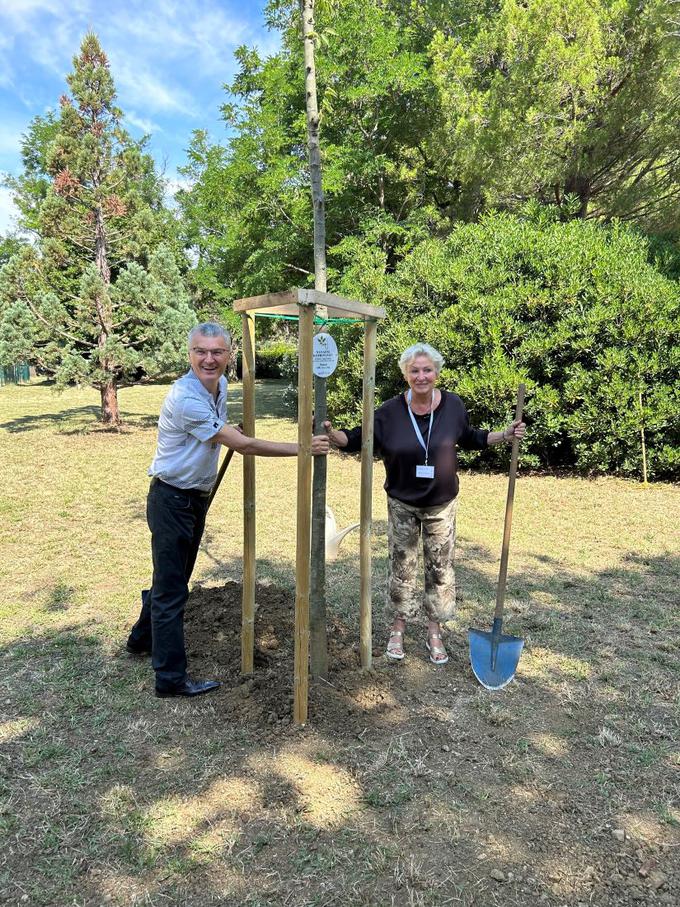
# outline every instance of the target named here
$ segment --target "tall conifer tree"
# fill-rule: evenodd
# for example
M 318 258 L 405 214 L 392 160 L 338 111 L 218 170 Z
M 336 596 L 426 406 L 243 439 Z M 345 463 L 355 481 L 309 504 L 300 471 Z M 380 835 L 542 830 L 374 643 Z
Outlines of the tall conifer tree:
M 0 279 L 0 358 L 27 357 L 64 384 L 73 381 L 95 386 L 101 393 L 101 420 L 108 425 L 121 424 L 117 393 L 119 385 L 178 366 L 183 360 L 185 333 L 195 321 L 172 250 L 167 242 L 174 227 L 162 204 L 162 185 L 141 142 L 133 142 L 121 125 L 122 111 L 115 105 L 116 91 L 107 58 L 94 34 L 87 34 L 67 80 L 72 95 L 60 98 L 60 118 L 36 118 L 23 142 L 24 175 L 10 182 L 27 226 L 37 234 L 37 245 L 22 250 L 7 263 Z

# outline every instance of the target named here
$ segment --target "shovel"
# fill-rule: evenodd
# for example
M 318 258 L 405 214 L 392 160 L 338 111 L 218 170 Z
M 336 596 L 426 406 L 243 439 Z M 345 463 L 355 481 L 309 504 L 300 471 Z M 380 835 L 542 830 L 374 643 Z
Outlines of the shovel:
M 220 485 L 234 454 L 234 450 L 229 448 L 223 460 L 214 484 L 209 496 L 206 513 L 210 506 Z M 149 598 L 150 590 L 146 589 L 141 591 L 142 603 L 142 609 L 143 613 L 150 605 Z M 242 428 L 241 423 L 238 428 Z
M 234 454 L 234 449 L 229 448 L 220 467 L 219 471 L 209 497 L 206 512 L 210 507 Z M 237 427 L 241 431 L 243 430 L 243 426 L 240 422 Z
M 234 454 L 234 449 L 229 448 L 224 458 L 213 486 L 210 493 L 206 510 L 209 509 L 212 502 L 217 492 L 228 467 Z
M 497 596 L 492 630 L 488 632 L 470 628 L 468 633 L 471 665 L 474 673 L 480 683 L 488 689 L 495 690 L 505 687 L 514 677 L 523 646 L 523 640 L 514 636 L 502 634 L 502 628 L 512 514 L 518 457 L 519 440 L 515 437 L 512 444 L 512 449 L 509 479 Z M 521 420 L 524 405 L 525 385 L 520 383 L 518 393 L 515 420 Z

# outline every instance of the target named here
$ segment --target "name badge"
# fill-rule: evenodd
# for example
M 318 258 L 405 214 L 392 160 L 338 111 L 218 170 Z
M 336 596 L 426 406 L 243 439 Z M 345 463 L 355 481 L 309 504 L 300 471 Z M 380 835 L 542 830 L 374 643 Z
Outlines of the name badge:
M 428 465 L 416 465 L 416 477 L 426 479 L 434 479 L 434 466 Z

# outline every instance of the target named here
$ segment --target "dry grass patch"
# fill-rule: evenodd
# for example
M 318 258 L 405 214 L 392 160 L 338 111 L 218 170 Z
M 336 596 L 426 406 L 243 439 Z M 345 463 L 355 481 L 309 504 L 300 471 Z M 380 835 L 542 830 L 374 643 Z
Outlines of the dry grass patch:
M 491 624 L 506 488 L 504 475 L 463 474 L 459 515 L 458 615 L 447 630 L 451 661 L 443 671 L 428 663 L 422 625 L 408 627 L 406 663 L 390 666 L 377 656 L 371 673 L 358 671 L 358 535 L 350 534 L 327 570 L 332 666 L 329 682 L 312 689 L 311 725 L 300 732 L 291 726 L 295 463 L 283 460 L 258 463 L 258 671 L 249 681 L 239 677 L 242 487 L 240 463 L 236 457 L 210 514 L 187 616 L 189 655 L 198 672 L 223 678 L 223 691 L 201 702 L 170 702 L 153 699 L 150 665 L 126 656 L 121 647 L 151 570 L 144 502 L 163 386 L 128 389 L 120 394 L 127 427 L 118 434 L 96 428 L 97 394 L 73 389 L 58 397 L 41 384 L 0 389 L 0 454 L 3 464 L 0 535 L 0 740 L 4 749 L 0 761 L 0 902 L 54 907 L 147 904 L 324 907 L 331 905 L 481 905 L 676 904 L 680 897 L 678 759 L 680 720 L 678 616 L 680 489 L 667 485 L 643 487 L 618 480 L 522 476 L 518 482 L 510 562 L 507 628 L 527 642 L 515 683 L 498 695 L 479 688 L 468 667 L 466 628 Z M 376 657 L 385 642 L 387 547 L 382 468 L 375 473 L 373 553 Z M 341 526 L 358 519 L 359 461 L 334 455 L 329 462 L 329 501 Z M 297 429 L 278 408 L 276 384 L 259 385 L 259 434 L 292 441 Z M 239 419 L 239 387 L 232 388 L 231 417 Z

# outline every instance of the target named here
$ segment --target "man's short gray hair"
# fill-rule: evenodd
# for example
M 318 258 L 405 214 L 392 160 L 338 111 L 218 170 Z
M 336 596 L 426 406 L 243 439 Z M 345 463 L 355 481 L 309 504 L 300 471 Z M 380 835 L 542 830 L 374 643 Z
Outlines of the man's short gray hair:
M 188 337 L 188 346 L 190 350 L 194 339 L 198 335 L 206 337 L 223 337 L 226 345 L 230 347 L 232 342 L 230 333 L 219 324 L 215 322 L 206 322 L 193 327 L 190 331 Z
M 409 365 L 417 356 L 427 356 L 432 362 L 435 368 L 437 375 L 439 375 L 444 364 L 443 356 L 435 348 L 428 344 L 420 342 L 409 346 L 401 355 L 399 361 L 399 365 L 403 375 L 406 376 Z

